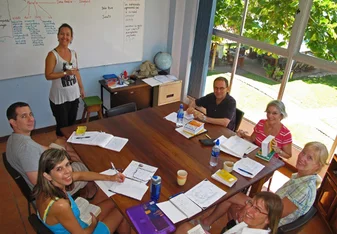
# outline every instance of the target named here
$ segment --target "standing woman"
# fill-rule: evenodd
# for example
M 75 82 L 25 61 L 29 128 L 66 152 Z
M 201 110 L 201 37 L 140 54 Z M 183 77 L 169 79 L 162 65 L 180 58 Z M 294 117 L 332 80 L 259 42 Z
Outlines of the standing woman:
M 62 24 L 59 28 L 57 36 L 58 37 L 59 45 L 54 49 L 48 53 L 45 63 L 45 76 L 47 80 L 51 80 L 52 84 L 49 97 L 51 109 L 56 121 L 56 136 L 62 137 L 63 135 L 60 130 L 61 128 L 73 125 L 76 120 L 80 96 L 84 99 L 84 90 L 80 74 L 78 68 L 77 56 L 75 51 L 68 48 L 73 39 L 73 31 L 70 25 L 66 24 Z
M 285 158 L 291 158 L 292 154 L 292 136 L 290 132 L 280 121 L 288 116 L 287 115 L 283 102 L 276 100 L 272 100 L 274 101 L 269 102 L 266 108 L 267 118 L 260 120 L 254 128 L 254 132 L 249 136 L 246 131 L 240 130 L 237 131 L 238 136 L 243 138 L 255 144 L 260 147 L 262 142 L 267 136 L 271 135 L 275 137 L 275 140 L 273 145 L 273 149 L 276 153 L 275 156 Z

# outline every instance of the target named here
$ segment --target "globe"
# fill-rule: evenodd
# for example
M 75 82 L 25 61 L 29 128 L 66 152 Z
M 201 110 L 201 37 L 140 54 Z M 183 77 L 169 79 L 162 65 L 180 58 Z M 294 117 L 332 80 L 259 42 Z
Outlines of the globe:
M 161 70 L 166 70 L 170 68 L 172 64 L 172 59 L 171 55 L 165 52 L 160 52 L 156 54 L 154 58 L 154 62 L 157 68 Z

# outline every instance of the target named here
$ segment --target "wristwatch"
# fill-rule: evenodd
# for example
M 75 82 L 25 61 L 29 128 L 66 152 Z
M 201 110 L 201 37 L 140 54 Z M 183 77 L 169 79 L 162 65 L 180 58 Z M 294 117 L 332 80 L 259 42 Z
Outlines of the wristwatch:
M 66 75 L 67 75 L 66 71 L 64 71 L 63 74 Z
M 206 122 L 206 118 L 207 118 L 205 114 L 203 117 L 203 122 Z

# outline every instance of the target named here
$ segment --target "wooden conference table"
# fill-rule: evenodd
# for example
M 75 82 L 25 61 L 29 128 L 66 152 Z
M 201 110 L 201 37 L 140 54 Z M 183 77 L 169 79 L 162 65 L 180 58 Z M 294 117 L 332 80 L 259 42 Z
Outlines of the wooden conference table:
M 270 176 L 276 170 L 285 164 L 280 160 L 273 157 L 269 163 L 254 156 L 256 152 L 255 150 L 248 156 L 265 165 L 264 169 L 252 179 L 244 177 L 234 171 L 233 173 L 239 180 L 230 188 L 212 179 L 211 176 L 217 169 L 222 168 L 223 162 L 226 160 L 238 161 L 239 159 L 221 152 L 220 155 L 218 165 L 214 168 L 209 165 L 209 161 L 211 153 L 211 147 L 201 145 L 198 140 L 206 138 L 204 134 L 188 139 L 176 132 L 174 123 L 163 118 L 179 108 L 179 103 L 174 103 L 163 106 L 151 108 L 147 108 L 139 111 L 118 116 L 86 123 L 87 131 L 101 131 L 130 139 L 120 153 L 95 146 L 73 144 L 74 148 L 88 168 L 92 171 L 100 172 L 106 170 L 111 167 L 109 162 L 113 162 L 116 168 L 126 168 L 132 160 L 158 167 L 156 174 L 162 177 L 162 186 L 159 202 L 166 201 L 171 195 L 188 190 L 206 178 L 227 192 L 227 194 L 214 204 L 214 205 L 234 195 L 243 189 L 255 183 L 253 194 L 260 190 L 266 177 Z M 142 201 L 135 200 L 122 195 L 117 194 L 111 197 L 125 217 L 127 217 L 125 210 L 130 207 L 150 200 L 150 192 L 148 190 L 143 197 Z M 209 124 L 205 124 L 205 128 L 209 131 L 207 133 L 211 138 L 216 138 L 222 135 L 228 137 L 235 134 L 226 128 Z M 188 173 L 187 183 L 183 186 L 179 186 L 176 181 L 176 172 L 180 169 L 185 169 Z M 61 129 L 65 136 L 69 137 L 76 128 L 76 125 Z

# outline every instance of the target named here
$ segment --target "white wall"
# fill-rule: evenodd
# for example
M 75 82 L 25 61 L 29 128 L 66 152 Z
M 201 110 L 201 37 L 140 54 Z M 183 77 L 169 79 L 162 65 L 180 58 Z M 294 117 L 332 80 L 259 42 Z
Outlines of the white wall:
M 36 122 L 36 129 L 53 125 L 55 125 L 55 121 L 50 109 L 48 96 L 51 83 L 45 79 L 44 74 L 34 76 L 0 80 L 0 137 L 9 135 L 12 131 L 8 123 L 6 116 L 6 111 L 9 105 L 15 102 L 20 101 L 27 102 L 31 107 L 35 116 Z M 168 34 L 170 11 L 170 0 L 145 0 L 145 7 L 144 34 L 144 49 L 143 60 L 153 60 L 154 55 L 160 51 L 168 51 Z M 98 82 L 102 77 L 103 74 L 107 74 L 114 73 L 118 74 L 124 70 L 131 72 L 139 67 L 140 62 L 135 63 L 119 64 L 114 65 L 82 69 L 81 74 L 87 96 L 96 95 L 100 96 L 100 86 Z M 77 117 L 80 118 L 83 108 L 81 104 Z M 33 55 L 27 59 L 35 59 Z M 41 66 L 45 66 L 42 62 Z

